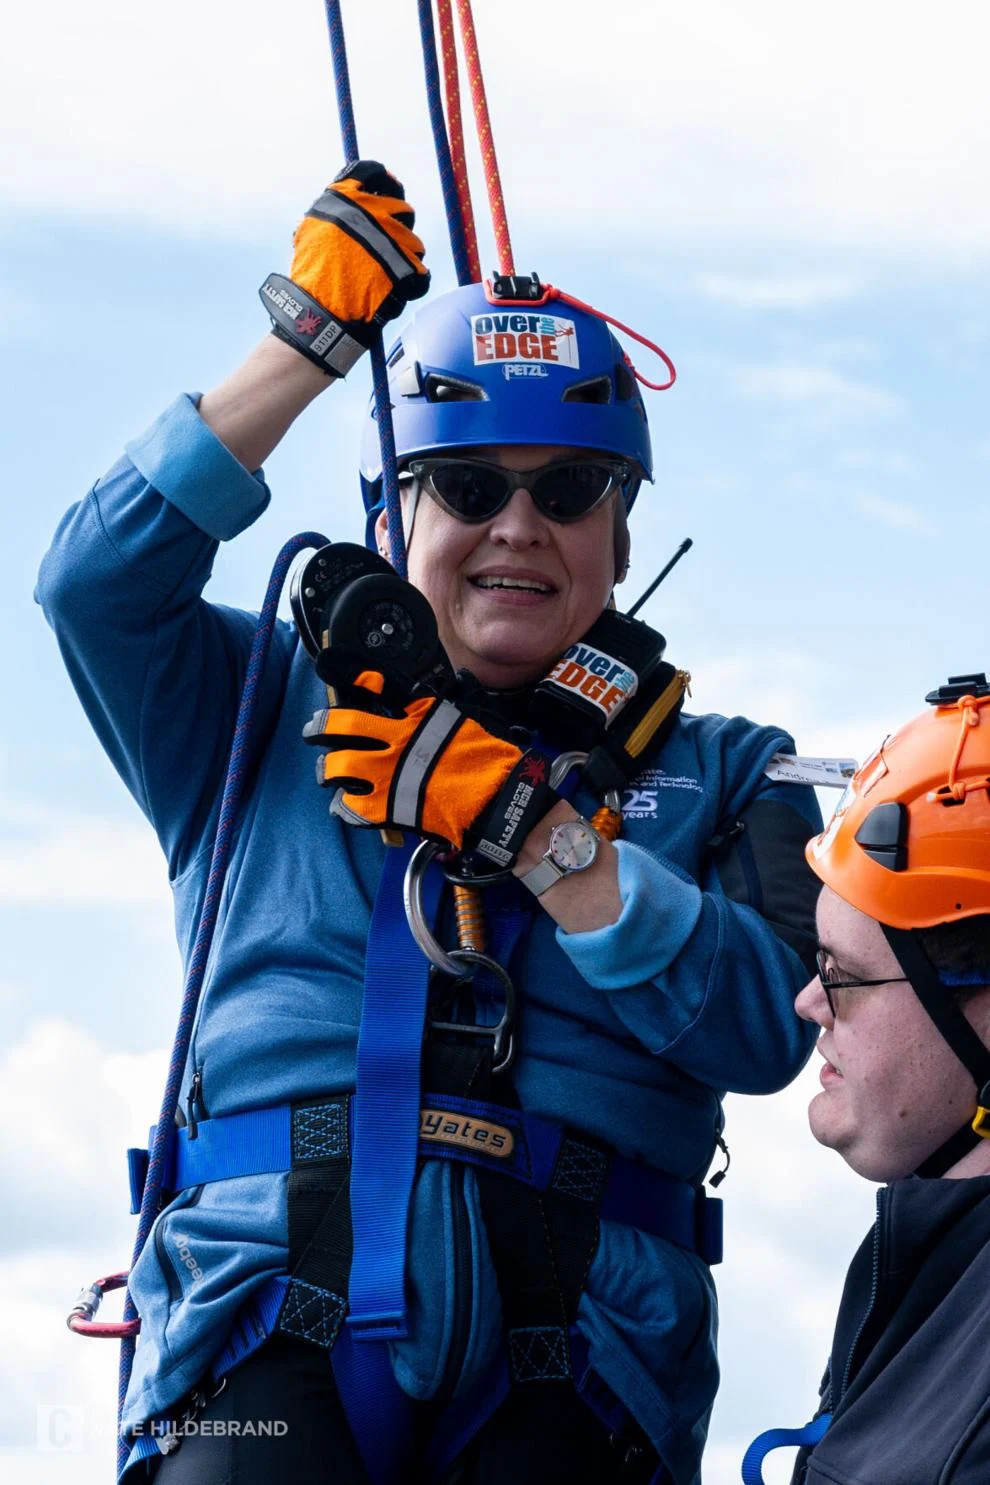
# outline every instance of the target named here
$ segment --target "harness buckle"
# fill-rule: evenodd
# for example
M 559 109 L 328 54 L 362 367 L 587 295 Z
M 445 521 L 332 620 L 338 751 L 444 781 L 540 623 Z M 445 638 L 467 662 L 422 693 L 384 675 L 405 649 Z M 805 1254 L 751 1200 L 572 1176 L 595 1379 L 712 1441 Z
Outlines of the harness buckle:
M 460 987 L 471 982 L 478 969 L 485 969 L 495 976 L 503 993 L 503 1010 L 500 1020 L 495 1025 L 428 1019 L 428 1030 L 443 1031 L 476 1038 L 489 1036 L 492 1040 L 493 1073 L 505 1071 L 512 1063 L 515 1051 L 513 1030 L 516 1008 L 516 991 L 514 983 L 505 968 L 489 956 L 473 950 L 455 948 L 446 955 L 460 972 L 451 989 L 451 997 L 455 996 Z

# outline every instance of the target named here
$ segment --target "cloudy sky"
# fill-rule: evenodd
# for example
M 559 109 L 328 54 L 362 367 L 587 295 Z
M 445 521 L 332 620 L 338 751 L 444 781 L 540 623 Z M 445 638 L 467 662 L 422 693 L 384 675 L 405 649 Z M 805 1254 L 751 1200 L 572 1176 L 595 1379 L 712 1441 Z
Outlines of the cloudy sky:
M 695 678 L 694 706 L 787 724 L 803 751 L 863 755 L 948 673 L 986 668 L 990 449 L 987 404 L 990 102 L 984 81 L 989 22 L 977 0 L 932 7 L 913 0 L 753 0 L 753 4 L 478 0 L 477 19 L 517 261 L 660 340 L 679 366 L 675 390 L 649 399 L 658 477 L 635 511 L 630 601 L 686 534 L 696 548 L 645 611 Z M 120 1153 L 154 1118 L 180 985 L 165 875 L 155 844 L 88 732 L 31 595 L 35 570 L 60 514 L 180 389 L 205 389 L 231 369 L 265 330 L 256 286 L 270 269 L 286 269 L 294 221 L 341 162 L 321 5 L 284 0 L 277 13 L 250 0 L 139 6 L 125 0 L 51 1 L 8 26 L 0 71 L 0 279 L 5 541 L 0 546 L 4 724 L 0 762 L 0 894 L 4 1212 L 0 1254 L 0 1482 L 88 1485 L 109 1480 L 116 1349 L 69 1337 L 62 1320 L 82 1283 L 127 1263 L 131 1239 Z M 871 1220 L 874 1192 L 810 1140 L 803 1117 L 816 1070 L 770 1100 L 729 1100 L 728 1258 L 723 1268 L 723 1379 L 705 1485 L 730 1485 L 747 1441 L 764 1427 L 810 1417 L 845 1263 Z M 344 540 L 360 534 L 356 431 L 368 392 L 364 366 L 308 414 L 267 466 L 276 497 L 263 520 L 219 557 L 213 592 L 220 600 L 257 608 L 272 558 L 286 535 L 315 525 Z M 361 149 L 390 163 L 418 208 L 438 288 L 453 283 L 423 101 L 413 0 L 345 3 Z

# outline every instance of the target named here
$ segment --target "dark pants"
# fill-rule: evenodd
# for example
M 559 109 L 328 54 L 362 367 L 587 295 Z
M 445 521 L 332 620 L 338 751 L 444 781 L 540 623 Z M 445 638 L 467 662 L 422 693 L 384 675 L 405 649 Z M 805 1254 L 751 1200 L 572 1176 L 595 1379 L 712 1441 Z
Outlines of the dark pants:
M 197 1415 L 197 1425 L 253 1421 L 280 1425 L 253 1435 L 189 1433 L 176 1451 L 162 1460 L 155 1477 L 156 1485 L 366 1485 L 369 1481 L 356 1450 L 325 1353 L 303 1342 L 277 1335 L 230 1375 L 222 1391 Z M 645 1485 L 652 1473 L 650 1456 L 628 1439 L 614 1444 L 601 1423 L 571 1388 L 551 1383 L 514 1390 L 450 1469 L 443 1485 L 626 1485 Z M 423 1404 L 419 1420 L 426 1441 L 435 1408 Z M 414 1476 L 400 1485 L 419 1485 Z

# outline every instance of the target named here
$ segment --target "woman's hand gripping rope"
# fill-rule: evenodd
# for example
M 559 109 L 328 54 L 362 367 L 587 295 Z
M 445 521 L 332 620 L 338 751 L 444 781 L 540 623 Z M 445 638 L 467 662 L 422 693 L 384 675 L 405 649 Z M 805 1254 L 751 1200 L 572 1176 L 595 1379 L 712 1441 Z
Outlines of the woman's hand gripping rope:
M 311 207 L 296 230 L 289 278 L 271 273 L 259 291 L 273 322 L 273 333 L 333 377 L 343 377 L 369 346 L 382 325 L 402 312 L 407 303 L 427 293 L 431 277 L 423 262 L 425 246 L 413 230 L 416 215 L 405 199 L 403 186 L 378 161 L 349 162 Z

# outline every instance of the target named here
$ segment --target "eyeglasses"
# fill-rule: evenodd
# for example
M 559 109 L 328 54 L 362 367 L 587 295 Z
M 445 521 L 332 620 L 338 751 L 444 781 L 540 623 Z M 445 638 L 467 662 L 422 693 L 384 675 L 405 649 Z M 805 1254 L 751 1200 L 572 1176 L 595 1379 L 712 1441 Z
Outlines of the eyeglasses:
M 462 459 L 426 459 L 409 461 L 409 473 L 422 482 L 427 492 L 448 514 L 463 522 L 478 523 L 490 520 L 506 506 L 517 489 L 527 489 L 541 515 L 559 524 L 582 520 L 632 477 L 631 465 L 622 461 L 558 459 L 531 471 L 519 472 L 480 460 Z
M 907 982 L 907 976 L 894 977 L 890 976 L 880 979 L 839 978 L 837 970 L 827 964 L 827 950 L 819 949 L 816 954 L 817 972 L 833 1019 L 837 1014 L 836 1005 L 833 992 L 842 989 L 857 989 L 899 982 Z

